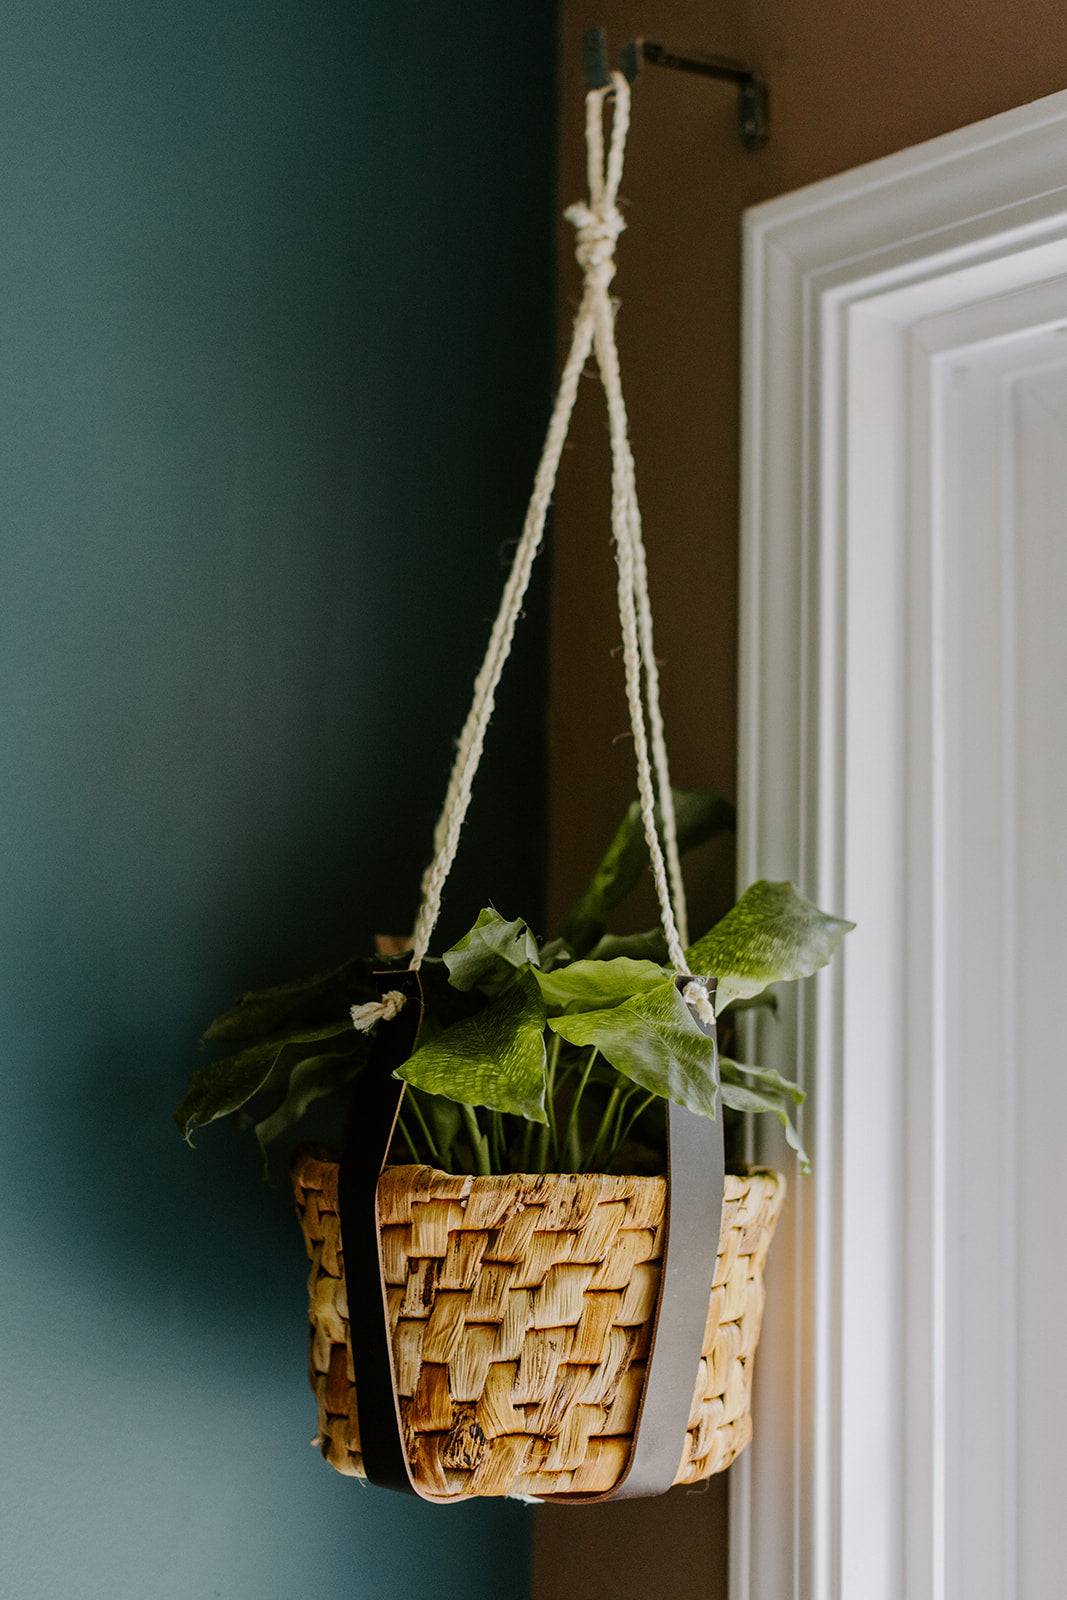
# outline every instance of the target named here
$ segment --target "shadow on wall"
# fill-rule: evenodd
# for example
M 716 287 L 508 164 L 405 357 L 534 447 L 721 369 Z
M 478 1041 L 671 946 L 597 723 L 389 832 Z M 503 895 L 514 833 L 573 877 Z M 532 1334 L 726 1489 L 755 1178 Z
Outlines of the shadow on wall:
M 284 1177 L 264 1187 L 254 1145 L 213 1127 L 190 1153 L 170 1123 L 205 1023 L 240 991 L 328 965 L 381 930 L 408 926 L 452 749 L 503 579 L 500 547 L 517 533 L 551 393 L 555 40 L 550 16 L 513 17 L 477 0 L 458 38 L 451 8 L 284 4 L 220 6 L 187 0 L 100 9 L 55 0 L 3 20 L 1 411 L 8 450 L 0 496 L 0 721 L 7 760 L 0 784 L 5 944 L 0 983 L 5 1094 L 4 1335 L 0 1343 L 6 1485 L 0 1500 L 0 1588 L 21 1600 L 76 1593 L 88 1600 L 279 1600 L 292 1594 L 386 1600 L 431 1587 L 438 1600 L 522 1600 L 528 1591 L 528 1513 L 499 1504 L 440 1511 L 343 1481 L 309 1447 L 316 1411 L 306 1381 L 305 1262 Z M 536 919 L 543 889 L 543 593 L 538 593 L 508 678 L 442 933 L 458 932 L 491 895 Z
M 534 1558 L 533 1592 L 539 1600 L 572 1600 L 576 1597 L 612 1596 L 612 1600 L 648 1600 L 653 1593 L 680 1595 L 726 1594 L 728 1555 L 725 1537 L 727 1475 L 719 1474 L 700 1486 L 675 1488 L 662 1497 L 580 1509 L 543 1507 L 538 1513 Z M 582 1541 L 575 1540 L 575 1514 L 582 1519 Z

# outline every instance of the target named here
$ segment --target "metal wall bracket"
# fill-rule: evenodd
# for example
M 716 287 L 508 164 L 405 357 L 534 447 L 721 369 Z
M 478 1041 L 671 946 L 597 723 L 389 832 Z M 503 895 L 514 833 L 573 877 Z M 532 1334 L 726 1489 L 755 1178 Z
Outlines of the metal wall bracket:
M 745 148 L 756 151 L 768 143 L 768 87 L 758 73 L 745 64 L 731 59 L 697 52 L 676 50 L 640 37 L 623 46 L 619 54 L 619 68 L 630 83 L 634 82 L 646 65 L 654 65 L 688 72 L 737 84 L 739 135 Z M 583 37 L 583 53 L 587 83 L 590 88 L 602 88 L 610 85 L 611 75 L 607 52 L 606 33 L 603 28 L 592 28 Z

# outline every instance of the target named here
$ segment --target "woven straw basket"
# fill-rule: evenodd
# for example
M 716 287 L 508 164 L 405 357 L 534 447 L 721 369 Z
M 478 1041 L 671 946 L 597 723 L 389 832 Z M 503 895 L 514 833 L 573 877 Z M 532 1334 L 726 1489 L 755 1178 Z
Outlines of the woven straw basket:
M 430 1493 L 480 1496 L 602 1493 L 612 1489 L 625 1468 L 641 1392 L 657 1293 L 666 1183 L 661 1177 L 547 1176 L 455 1177 L 425 1166 L 387 1167 L 378 1188 L 393 1355 L 407 1450 L 417 1485 Z M 761 1171 L 727 1178 L 714 1284 L 677 1483 L 694 1483 L 726 1468 L 751 1437 L 750 1388 L 764 1298 L 762 1269 L 786 1186 L 780 1174 Z M 350 1345 L 337 1197 L 338 1166 L 313 1152 L 297 1152 L 293 1170 L 295 1193 L 312 1267 L 310 1276 L 311 1382 L 319 1403 L 319 1442 L 325 1457 L 340 1472 L 363 1477 Z

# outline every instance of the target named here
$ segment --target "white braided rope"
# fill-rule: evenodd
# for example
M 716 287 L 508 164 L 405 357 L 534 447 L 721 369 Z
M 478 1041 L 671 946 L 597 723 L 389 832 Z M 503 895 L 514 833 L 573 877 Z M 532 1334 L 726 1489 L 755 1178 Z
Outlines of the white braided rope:
M 664 852 L 671 886 L 672 901 L 680 944 L 684 947 L 689 944 L 686 895 L 682 875 L 672 788 L 670 782 L 664 727 L 659 700 L 659 673 L 654 651 L 651 610 L 647 582 L 647 570 L 636 493 L 632 501 L 632 543 L 635 571 L 635 593 L 641 641 L 641 653 L 646 675 L 650 741 L 659 795 L 668 797 L 660 806 Z
M 586 129 L 589 202 L 572 205 L 564 214 L 577 228 L 576 255 L 585 275 L 583 293 L 523 528 L 482 667 L 476 678 L 472 705 L 459 741 L 445 800 L 434 834 L 434 856 L 422 880 L 422 900 L 413 937 L 412 969 L 420 967 L 439 914 L 444 884 L 454 859 L 501 674 L 540 544 L 583 367 L 593 349 L 607 397 L 612 451 L 612 524 L 619 575 L 618 588 L 628 702 L 634 739 L 640 806 L 670 959 L 679 973 L 685 973 L 686 911 L 658 689 L 644 549 L 614 331 L 614 311 L 608 291 L 614 274 L 614 244 L 626 225 L 616 205 L 629 119 L 629 86 L 622 74 L 614 74 L 612 85 L 586 95 Z M 614 114 L 606 170 L 604 161 L 603 108 L 607 95 L 614 94 Z M 656 786 L 665 842 L 661 847 L 656 820 Z M 648 731 L 642 697 L 642 669 L 648 710 Z
M 422 901 L 416 922 L 411 967 L 417 970 L 427 950 L 440 910 L 442 891 L 455 855 L 500 678 L 541 539 L 580 378 L 592 345 L 593 329 L 584 298 L 574 325 L 571 348 L 564 368 L 522 532 L 483 664 L 475 681 L 474 698 L 459 741 L 443 808 L 434 833 L 434 856 L 422 879 Z

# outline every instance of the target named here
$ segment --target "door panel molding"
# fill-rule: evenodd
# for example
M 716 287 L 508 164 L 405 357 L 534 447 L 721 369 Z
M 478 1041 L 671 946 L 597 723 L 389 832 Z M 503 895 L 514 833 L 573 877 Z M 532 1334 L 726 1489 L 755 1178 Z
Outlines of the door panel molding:
M 1028 1600 L 1016 1526 L 1020 1450 L 1018 1245 L 1031 1220 L 1019 1214 L 1020 1091 L 1037 1065 L 1016 1059 L 1021 968 L 1019 747 L 1027 741 L 1019 598 L 1049 525 L 1049 493 L 1034 512 L 1018 488 L 1019 465 L 1048 444 L 1067 352 L 1067 94 L 1060 94 L 750 210 L 745 220 L 739 813 L 741 879 L 791 878 L 818 903 L 859 923 L 835 964 L 755 1028 L 754 1049 L 811 1091 L 802 1127 L 816 1175 L 797 1179 L 768 1270 L 768 1313 L 757 1365 L 754 1444 L 731 1473 L 731 1598 L 743 1600 Z M 786 1162 L 776 1134 L 759 1131 L 758 1160 Z M 975 980 L 994 972 L 994 1000 Z

